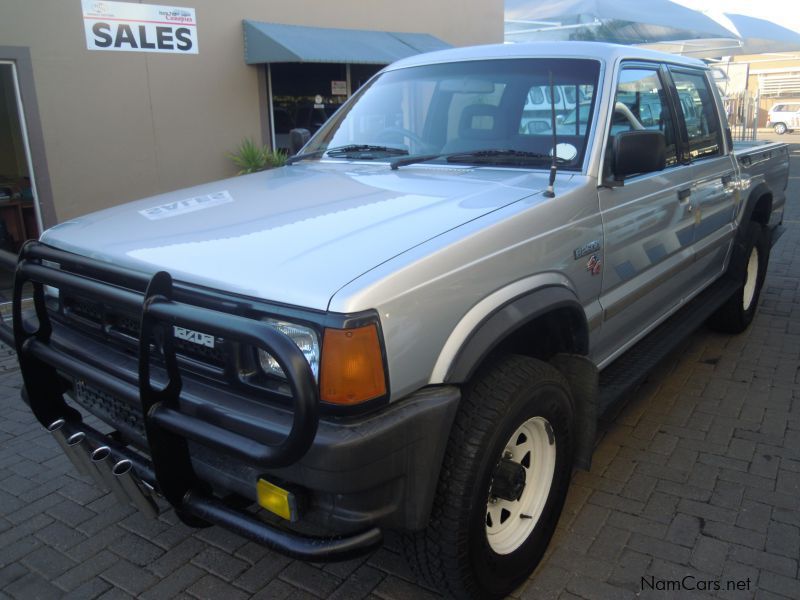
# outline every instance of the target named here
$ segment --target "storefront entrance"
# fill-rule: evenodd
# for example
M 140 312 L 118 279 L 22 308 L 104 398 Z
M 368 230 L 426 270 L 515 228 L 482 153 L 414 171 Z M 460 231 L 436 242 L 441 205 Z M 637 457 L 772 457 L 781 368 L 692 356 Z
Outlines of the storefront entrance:
M 307 129 L 312 135 L 356 91 L 383 67 L 396 61 L 419 53 L 449 48 L 448 44 L 429 34 L 311 27 L 244 20 L 243 24 L 245 63 L 260 66 L 265 74 L 263 129 L 264 140 L 270 147 L 288 151 L 290 147 L 290 130 L 298 128 Z
M 32 169 L 25 131 L 22 123 L 16 74 L 13 63 L 0 61 L 0 249 L 16 253 L 25 240 L 39 237 L 39 230 L 34 188 L 32 184 Z
M 19 88 L 14 63 L 7 61 L 0 61 L 0 250 L 16 253 L 26 240 L 38 237 L 40 229 L 30 155 L 26 133 L 22 117 Z M 0 304 L 9 299 L 13 281 L 13 272 L 0 267 Z
M 294 128 L 303 128 L 314 134 L 343 102 L 374 74 L 381 69 L 383 65 L 355 65 L 320 63 L 277 63 L 269 66 L 272 94 L 272 114 L 274 123 L 275 143 L 277 149 L 290 151 L 289 132 Z

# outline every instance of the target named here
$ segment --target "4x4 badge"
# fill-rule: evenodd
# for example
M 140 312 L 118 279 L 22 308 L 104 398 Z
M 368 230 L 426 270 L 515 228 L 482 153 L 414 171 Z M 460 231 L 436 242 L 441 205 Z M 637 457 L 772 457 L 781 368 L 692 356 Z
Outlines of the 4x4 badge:
M 590 272 L 592 276 L 600 274 L 602 269 L 602 263 L 596 254 L 591 256 L 586 266 L 586 270 Z

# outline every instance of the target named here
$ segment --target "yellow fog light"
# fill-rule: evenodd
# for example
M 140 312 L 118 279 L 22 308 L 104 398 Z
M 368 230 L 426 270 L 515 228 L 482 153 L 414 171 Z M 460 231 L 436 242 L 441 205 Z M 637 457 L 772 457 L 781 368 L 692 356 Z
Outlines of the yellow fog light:
M 298 514 L 296 500 L 294 494 L 271 483 L 263 479 L 257 480 L 257 496 L 259 505 L 265 509 L 285 519 L 293 522 L 298 519 Z

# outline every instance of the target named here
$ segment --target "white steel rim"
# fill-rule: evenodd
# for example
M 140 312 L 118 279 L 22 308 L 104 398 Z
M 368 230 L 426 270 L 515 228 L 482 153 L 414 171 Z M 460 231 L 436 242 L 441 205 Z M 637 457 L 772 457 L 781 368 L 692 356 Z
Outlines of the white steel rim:
M 508 440 L 502 457 L 522 465 L 526 472 L 526 485 L 518 501 L 510 501 L 490 496 L 487 505 L 485 523 L 487 539 L 490 546 L 495 553 L 502 555 L 510 554 L 519 548 L 528 538 L 538 522 L 549 495 L 555 469 L 556 457 L 556 445 L 549 422 L 544 417 L 533 417 L 521 425 Z
M 753 246 L 748 262 L 746 276 L 743 292 L 743 310 L 748 311 L 755 297 L 756 286 L 758 275 L 759 262 L 758 249 Z

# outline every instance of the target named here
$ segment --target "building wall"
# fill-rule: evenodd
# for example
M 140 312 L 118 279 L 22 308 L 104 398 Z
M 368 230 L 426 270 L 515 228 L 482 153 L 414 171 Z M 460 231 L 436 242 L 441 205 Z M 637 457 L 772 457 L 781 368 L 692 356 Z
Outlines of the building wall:
M 502 42 L 502 0 L 451 0 L 445 3 L 426 0 L 406 0 L 401 6 L 387 0 L 339 0 L 333 4 L 309 0 L 281 2 L 258 0 L 209 0 L 152 2 L 196 8 L 199 54 L 189 55 L 88 51 L 85 46 L 81 6 L 79 0 L 3 0 L 0 10 L 0 40 L 1 45 L 29 47 L 57 220 L 65 219 L 130 200 L 232 175 L 236 172 L 225 153 L 234 149 L 245 136 L 260 139 L 262 109 L 259 98 L 259 67 L 246 65 L 243 60 L 242 19 L 249 19 L 312 26 L 372 29 L 430 33 L 454 45 Z

